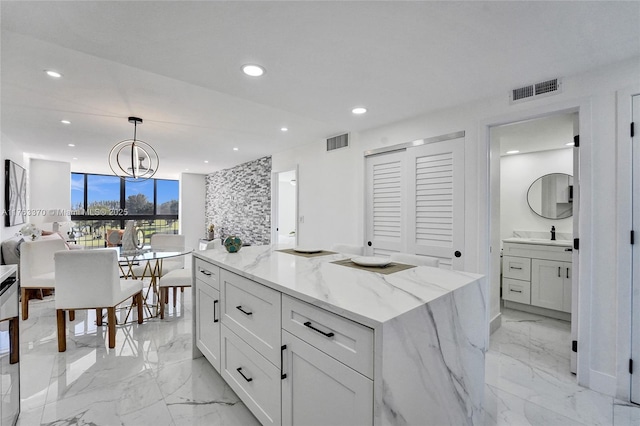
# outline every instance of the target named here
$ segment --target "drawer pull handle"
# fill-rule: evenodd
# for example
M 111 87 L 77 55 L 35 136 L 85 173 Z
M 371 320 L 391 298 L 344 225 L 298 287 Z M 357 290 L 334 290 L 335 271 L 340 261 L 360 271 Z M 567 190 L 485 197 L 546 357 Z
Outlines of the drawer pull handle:
M 561 277 L 561 267 L 558 267 L 558 277 Z
M 327 337 L 333 337 L 334 335 L 334 333 L 332 332 L 326 333 L 312 326 L 310 321 L 308 321 L 304 323 L 304 327 L 305 326 Z
M 288 377 L 286 373 L 284 373 L 284 352 L 287 348 L 287 346 L 286 345 L 282 345 L 281 348 L 281 380 L 283 380 Z
M 567 268 L 566 271 L 566 278 L 570 278 L 569 273 L 569 268 Z
M 211 276 L 212 274 L 212 273 L 206 270 L 202 269 L 199 271 L 203 274 L 207 276 Z
M 521 270 L 522 270 L 522 267 L 518 267 L 510 266 L 510 269 Z
M 571 248 L 565 248 L 565 250 L 563 251 L 567 252 L 571 252 L 574 250 Z
M 243 369 L 240 367 L 236 369 L 241 376 L 248 382 L 250 382 L 254 379 L 253 378 L 249 378 L 244 375 L 241 370 Z
M 523 293 L 521 292 L 523 291 L 519 290 L 510 289 L 510 292 Z
M 245 311 L 245 310 L 241 308 L 243 307 L 240 305 L 235 307 L 243 313 L 248 316 L 252 315 L 252 312 Z
M 213 315 L 214 321 L 212 322 L 216 323 L 219 322 L 219 319 L 216 318 L 216 304 L 219 303 L 219 300 L 214 300 L 213 305 Z

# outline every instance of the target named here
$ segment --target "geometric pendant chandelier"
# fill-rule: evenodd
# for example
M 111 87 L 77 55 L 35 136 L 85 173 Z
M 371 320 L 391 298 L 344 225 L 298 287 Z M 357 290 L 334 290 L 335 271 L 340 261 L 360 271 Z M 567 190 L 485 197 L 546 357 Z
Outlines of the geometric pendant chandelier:
M 142 124 L 143 120 L 137 117 L 128 117 L 128 121 L 134 125 L 134 135 L 133 139 L 124 140 L 115 145 L 111 150 L 109 156 L 109 164 L 114 174 L 126 181 L 133 182 L 138 182 L 149 179 L 156 173 L 159 163 L 159 159 L 157 153 L 150 145 L 143 141 L 136 139 L 137 125 Z

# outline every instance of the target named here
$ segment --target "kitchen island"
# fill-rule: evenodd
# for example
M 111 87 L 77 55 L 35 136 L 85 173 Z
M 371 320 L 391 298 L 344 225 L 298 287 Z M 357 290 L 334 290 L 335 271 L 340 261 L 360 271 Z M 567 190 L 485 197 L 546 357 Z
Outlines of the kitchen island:
M 480 275 L 428 267 L 416 267 L 389 274 L 371 272 L 334 263 L 349 257 L 341 254 L 326 254 L 308 257 L 284 252 L 278 246 L 251 246 L 232 254 L 220 249 L 195 252 L 193 256 L 193 357 L 206 357 L 262 424 L 373 424 L 442 425 L 483 424 L 484 357 L 488 341 L 487 289 L 485 279 Z

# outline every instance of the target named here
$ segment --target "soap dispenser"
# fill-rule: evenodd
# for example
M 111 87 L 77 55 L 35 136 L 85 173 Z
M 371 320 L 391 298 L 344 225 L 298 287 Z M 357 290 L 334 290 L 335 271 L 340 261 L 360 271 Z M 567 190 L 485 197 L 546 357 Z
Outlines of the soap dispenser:
M 556 240 L 556 235 L 555 226 L 552 226 L 551 229 L 551 240 L 554 241 Z

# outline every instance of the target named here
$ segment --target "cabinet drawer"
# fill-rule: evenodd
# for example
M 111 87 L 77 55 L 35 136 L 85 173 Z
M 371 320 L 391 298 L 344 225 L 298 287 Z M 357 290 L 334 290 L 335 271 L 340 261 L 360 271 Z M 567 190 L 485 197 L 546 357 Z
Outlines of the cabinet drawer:
M 222 351 L 221 358 L 222 370 L 221 375 L 230 386 L 261 423 L 263 425 L 281 425 L 281 370 L 272 364 L 229 329 L 223 325 L 221 330 L 222 344 Z
M 373 378 L 373 330 L 367 327 L 289 296 L 282 295 L 282 328 L 369 378 Z
M 279 366 L 280 360 L 281 322 L 281 293 L 231 272 L 222 269 L 221 273 L 222 301 L 222 322 L 240 337 L 274 364 Z
M 513 257 L 509 256 L 503 256 L 503 277 L 522 280 L 526 281 L 530 281 L 531 260 L 528 258 Z
M 220 268 L 203 260 L 195 258 L 195 268 L 194 270 L 195 278 L 200 280 L 206 283 L 216 289 L 216 290 L 220 290 Z
M 508 278 L 503 278 L 503 292 L 502 299 L 527 304 L 531 304 L 530 291 L 531 283 L 528 281 L 517 280 Z

